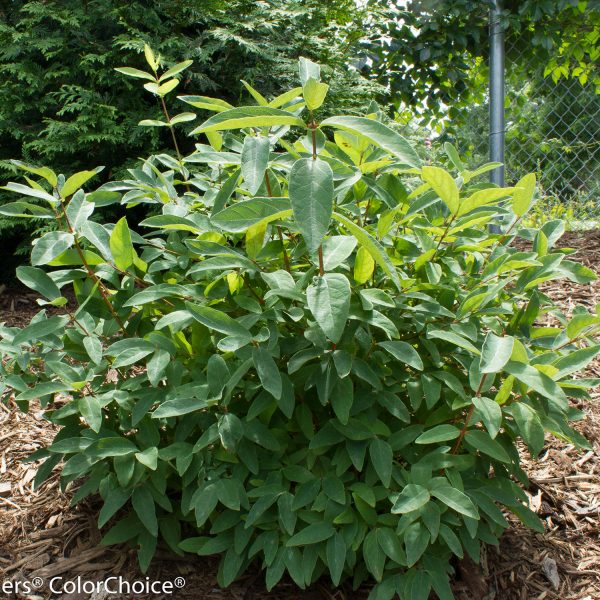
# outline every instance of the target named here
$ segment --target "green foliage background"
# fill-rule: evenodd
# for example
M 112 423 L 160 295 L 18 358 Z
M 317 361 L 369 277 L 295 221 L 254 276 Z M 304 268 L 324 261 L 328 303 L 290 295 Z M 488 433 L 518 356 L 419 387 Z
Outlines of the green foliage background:
M 136 126 L 141 119 L 160 117 L 160 107 L 156 98 L 113 69 L 122 65 L 143 67 L 142 47 L 146 41 L 161 54 L 167 65 L 191 58 L 195 62 L 177 91 L 208 94 L 236 102 L 243 96 L 242 78 L 269 95 L 288 88 L 297 75 L 297 60 L 300 54 L 320 62 L 331 85 L 330 101 L 347 110 L 360 110 L 380 88 L 345 66 L 363 30 L 364 12 L 358 11 L 351 0 L 331 1 L 302 0 L 253 2 L 246 0 L 168 0 L 157 2 L 110 0 L 53 0 L 0 2 L 0 118 L 0 161 L 15 158 L 38 164 L 50 164 L 60 172 L 69 173 L 105 164 L 103 177 L 122 176 L 135 160 L 170 145 L 166 132 Z M 9 250 L 20 243 L 21 254 L 30 250 L 24 222 L 0 218 L 0 236 Z M 0 175 L 4 181 L 12 174 L 4 161 Z M 4 278 L 14 271 L 14 264 L 8 264 L 6 273 Z M 193 148 L 191 140 L 183 144 L 185 151 Z

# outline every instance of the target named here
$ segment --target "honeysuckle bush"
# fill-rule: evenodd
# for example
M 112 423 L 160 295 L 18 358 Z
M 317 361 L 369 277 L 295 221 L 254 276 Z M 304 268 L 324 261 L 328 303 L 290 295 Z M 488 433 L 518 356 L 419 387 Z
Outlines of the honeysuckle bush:
M 193 131 L 204 136 L 189 157 L 155 155 L 130 171 L 132 178 L 87 192 L 81 188 L 94 172 L 58 175 L 48 168 L 25 165 L 26 181 L 5 186 L 22 197 L 6 210 L 56 221 L 57 229 L 41 236 L 32 247 L 31 265 L 18 268 L 18 279 L 41 295 L 41 310 L 25 328 L 0 326 L 1 384 L 23 410 L 38 398 L 48 420 L 61 427 L 53 443 L 30 457 L 40 461 L 37 486 L 60 464 L 62 487 L 76 481 L 73 504 L 91 495 L 103 499 L 98 519 L 106 544 L 128 543 L 137 548 L 140 565 L 146 571 L 160 539 L 175 553 L 223 554 L 217 579 L 225 587 L 252 564 L 261 565 L 269 589 L 287 572 L 302 589 L 324 575 L 336 585 L 351 576 L 354 586 L 375 579 L 371 599 L 428 598 L 431 589 L 443 600 L 453 598 L 449 583 L 454 557 L 479 559 L 481 544 L 497 544 L 510 512 L 527 525 L 544 531 L 536 515 L 529 508 L 517 445 L 521 439 L 535 458 L 543 448 L 545 432 L 584 448 L 589 445 L 568 423 L 584 416 L 567 398 L 585 399 L 598 379 L 573 379 L 600 350 L 593 337 L 600 328 L 600 315 L 578 306 L 569 320 L 538 285 L 560 277 L 587 284 L 595 275 L 568 257 L 572 251 L 554 247 L 564 228 L 553 220 L 535 232 L 519 226 L 534 200 L 535 176 L 526 176 L 514 188 L 495 188 L 481 177 L 497 164 L 468 172 L 451 146 L 447 148 L 452 171 L 424 164 L 408 142 L 374 115 L 317 118 L 328 85 L 320 81 L 318 65 L 300 60 L 300 87 L 270 101 L 254 90 L 258 105 L 234 108 L 216 99 L 187 96 L 184 102 L 215 113 Z M 103 224 L 98 208 L 112 203 L 149 205 L 156 212 L 131 231 L 126 218 Z M 125 74 L 148 79 L 150 92 L 162 96 L 173 86 L 158 75 L 159 62 L 150 54 L 151 73 L 130 71 Z M 196 115 L 185 114 L 149 126 L 171 127 Z M 510 245 L 517 235 L 533 242 L 527 251 Z M 69 309 L 66 290 L 73 289 L 78 307 Z M 46 306 L 63 306 L 64 314 L 48 314 Z M 501 223 L 502 233 L 490 233 L 491 223 Z

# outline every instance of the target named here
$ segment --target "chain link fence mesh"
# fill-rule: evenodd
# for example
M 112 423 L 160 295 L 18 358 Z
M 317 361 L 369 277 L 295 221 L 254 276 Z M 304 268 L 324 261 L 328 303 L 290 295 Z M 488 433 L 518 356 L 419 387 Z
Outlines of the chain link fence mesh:
M 597 226 L 600 218 L 600 96 L 592 82 L 581 81 L 576 77 L 553 79 L 551 75 L 544 76 L 544 67 L 534 63 L 515 38 L 507 34 L 506 47 L 506 96 L 505 107 L 506 129 L 505 159 L 507 184 L 513 184 L 527 172 L 536 172 L 540 182 L 540 189 L 546 211 L 556 210 L 556 216 L 572 215 L 574 219 L 589 219 L 590 224 Z M 469 121 L 461 131 L 456 141 L 460 150 L 473 165 L 484 163 L 489 156 L 488 133 L 488 104 L 471 108 Z

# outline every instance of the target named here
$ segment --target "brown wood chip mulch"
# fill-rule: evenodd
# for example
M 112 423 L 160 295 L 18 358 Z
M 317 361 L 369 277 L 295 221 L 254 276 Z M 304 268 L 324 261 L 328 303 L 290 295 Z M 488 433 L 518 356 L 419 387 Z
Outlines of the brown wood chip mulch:
M 582 407 L 587 417 L 575 427 L 593 443 L 593 451 L 580 453 L 571 445 L 549 438 L 539 459 L 534 462 L 523 452 L 524 467 L 531 479 L 531 506 L 546 523 L 546 532 L 538 535 L 515 522 L 502 538 L 499 548 L 485 548 L 480 566 L 465 562 L 456 565 L 457 575 L 453 585 L 458 600 L 600 600 L 600 406 L 594 401 Z M 68 506 L 72 490 L 61 491 L 57 472 L 37 491 L 32 490 L 36 466 L 22 461 L 33 451 L 51 442 L 55 428 L 43 419 L 42 412 L 33 408 L 29 414 L 22 414 L 9 399 L 0 405 L 0 598 L 27 598 L 34 600 L 58 598 L 43 587 L 28 594 L 11 595 L 2 591 L 3 582 L 32 581 L 36 577 L 62 577 L 66 580 L 102 581 L 110 576 L 120 576 L 131 582 L 146 578 L 137 570 L 134 552 L 123 547 L 106 548 L 99 545 L 100 535 L 95 524 L 96 506 L 86 502 L 74 507 Z M 369 591 L 368 586 L 354 593 L 348 586 L 335 590 L 325 581 L 306 591 L 298 590 L 291 581 L 285 580 L 270 593 L 266 592 L 258 569 L 252 570 L 226 590 L 220 590 L 216 582 L 217 560 L 202 558 L 181 559 L 161 552 L 147 575 L 151 580 L 172 581 L 181 576 L 186 584 L 172 594 L 126 595 L 109 595 L 105 593 L 75 592 L 61 594 L 61 600 L 98 600 L 135 598 L 191 600 L 365 600 Z M 0 293 L 0 320 L 11 325 L 25 325 L 38 309 L 34 295 L 20 289 L 8 289 Z M 588 286 L 561 282 L 544 285 L 544 290 L 570 312 L 578 303 L 591 309 L 600 299 L 600 281 Z M 562 246 L 578 249 L 575 258 L 600 274 L 600 231 L 566 233 L 561 240 Z M 588 368 L 587 376 L 600 377 L 600 359 Z M 595 390 L 594 399 L 600 401 L 600 390 Z

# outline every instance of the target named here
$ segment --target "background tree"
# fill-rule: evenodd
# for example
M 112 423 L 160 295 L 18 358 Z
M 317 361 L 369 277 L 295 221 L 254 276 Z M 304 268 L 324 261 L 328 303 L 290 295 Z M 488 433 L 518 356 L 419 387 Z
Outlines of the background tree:
M 157 99 L 128 78 L 114 71 L 114 67 L 125 65 L 143 66 L 142 46 L 147 42 L 160 52 L 166 65 L 191 58 L 194 62 L 177 93 L 209 94 L 236 102 L 246 93 L 239 80 L 246 80 L 267 95 L 289 88 L 296 77 L 298 56 L 304 55 L 324 65 L 324 77 L 331 85 L 330 102 L 349 110 L 360 110 L 380 88 L 346 67 L 364 33 L 365 11 L 358 11 L 352 0 L 267 0 L 260 2 L 245 0 L 165 0 L 159 3 L 136 0 L 63 0 L 33 1 L 13 0 L 0 2 L 0 73 L 4 81 L 0 89 L 0 159 L 16 158 L 34 163 L 50 164 L 59 172 L 70 173 L 104 164 L 106 168 L 101 177 L 121 176 L 133 161 L 171 144 L 167 132 L 136 126 L 140 120 L 161 112 Z M 24 239 L 24 223 L 0 217 L 0 235 L 4 247 L 9 249 Z M 4 161 L 2 178 L 7 179 L 9 166 Z M 183 139 L 184 149 L 192 150 L 192 141 Z M 21 252 L 29 252 L 29 242 L 21 243 Z
M 487 88 L 487 75 L 485 68 L 488 52 L 489 1 L 469 0 L 409 0 L 405 2 L 370 0 L 369 9 L 373 20 L 370 40 L 364 45 L 367 58 L 363 71 L 386 86 L 396 110 L 414 106 L 428 123 L 432 124 L 448 114 L 456 125 L 464 123 L 465 108 L 481 102 Z M 528 64 L 527 71 L 521 76 L 551 75 L 556 81 L 561 77 L 579 77 L 582 84 L 592 81 L 600 90 L 600 75 L 598 68 L 600 53 L 600 3 L 572 0 L 505 0 L 502 21 L 512 44 L 507 46 L 509 62 L 526 53 Z

